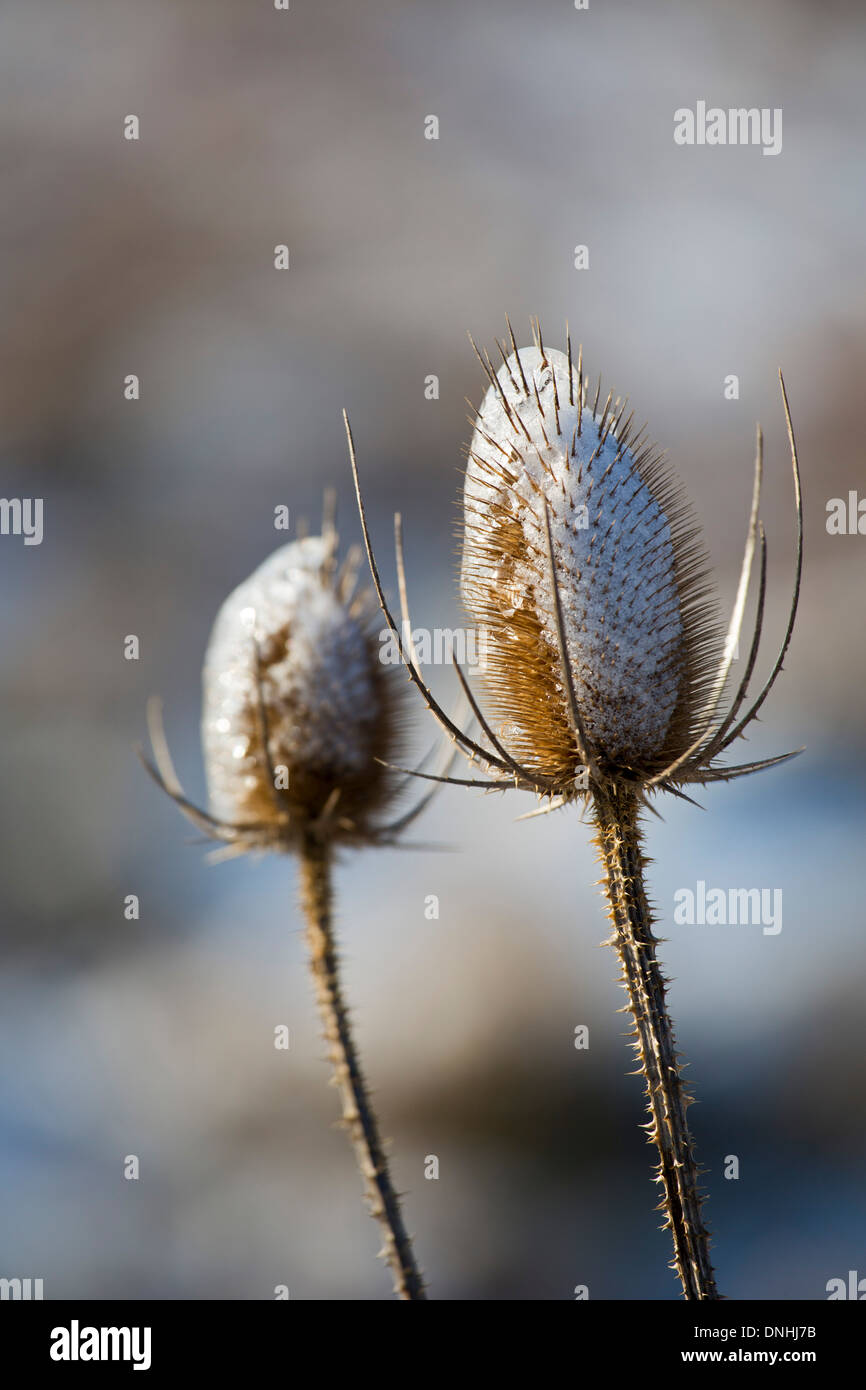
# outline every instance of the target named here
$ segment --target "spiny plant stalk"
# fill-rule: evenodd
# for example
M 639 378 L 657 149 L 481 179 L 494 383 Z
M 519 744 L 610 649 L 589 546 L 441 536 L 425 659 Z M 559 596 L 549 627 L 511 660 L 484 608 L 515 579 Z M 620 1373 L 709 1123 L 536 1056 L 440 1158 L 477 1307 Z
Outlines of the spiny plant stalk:
M 342 1106 L 343 1121 L 351 1139 L 362 1178 L 369 1209 L 382 1230 L 383 1253 L 391 1269 L 397 1298 L 406 1301 L 425 1300 L 426 1294 L 405 1226 L 351 1031 L 347 1007 L 343 998 L 332 921 L 331 856 L 330 847 L 313 834 L 306 836 L 300 854 L 300 896 L 306 923 L 306 940 L 319 1011 Z
M 644 864 L 638 820 L 639 802 L 633 790 L 596 794 L 593 809 L 597 831 L 595 841 L 605 875 L 605 885 L 613 931 L 612 941 L 622 966 L 621 981 L 628 994 L 628 1007 L 634 1022 L 634 1045 L 646 1086 L 649 1116 L 648 1141 L 656 1146 L 659 1157 L 657 1180 L 663 1187 L 662 1209 L 673 1239 L 674 1263 L 687 1300 L 716 1300 L 718 1295 L 710 1258 L 708 1233 L 703 1223 L 697 1164 L 685 1113 L 692 1102 L 681 1081 L 675 1037 L 666 1002 L 665 980 L 657 957 L 652 915 L 644 887 Z
M 802 573 L 803 520 L 798 457 L 784 382 L 780 379 L 794 483 L 797 525 L 796 574 L 787 626 L 773 668 L 757 696 L 750 696 L 763 626 L 767 568 L 766 536 L 759 516 L 764 442 L 758 428 L 751 512 L 738 590 L 723 644 L 698 526 L 662 455 L 634 427 L 627 401 L 591 386 L 567 334 L 567 354 L 546 348 L 536 319 L 533 346 L 519 349 L 507 319 L 512 353 L 497 343 L 503 366 L 475 350 L 490 385 L 475 418 L 463 489 L 461 588 L 465 606 L 486 637 L 480 703 L 458 663 L 454 667 L 478 730 L 477 735 L 448 716 L 430 693 L 404 634 L 411 632 L 400 532 L 396 536 L 401 615 L 399 628 L 385 597 L 367 526 L 351 430 L 346 427 L 361 522 L 373 582 L 386 620 L 397 639 L 407 675 L 474 772 L 466 778 L 418 774 L 470 788 L 531 791 L 543 804 L 532 816 L 577 803 L 592 809 L 611 916 L 649 1102 L 649 1136 L 659 1152 L 663 1207 L 674 1241 L 674 1264 L 687 1300 L 717 1299 L 692 1143 L 685 1118 L 687 1106 L 645 890 L 639 819 L 662 791 L 691 803 L 683 787 L 729 781 L 785 762 L 793 752 L 732 766 L 716 761 L 752 724 L 778 677 L 793 634 Z M 755 552 L 760 562 L 754 633 L 740 681 L 726 712 L 722 712 L 747 603 Z
M 315 992 L 346 1125 L 355 1151 L 370 1211 L 380 1228 L 397 1298 L 425 1300 L 424 1286 L 407 1236 L 370 1096 L 365 1085 L 340 982 L 333 922 L 331 869 L 337 848 L 391 844 L 425 807 L 429 794 L 395 820 L 382 817 L 401 790 L 387 765 L 401 743 L 402 695 L 380 660 L 370 621 L 375 611 L 369 592 L 357 589 L 358 551 L 350 552 L 341 567 L 337 561 L 337 534 L 328 514 L 320 536 L 308 536 L 281 547 L 228 596 L 216 619 L 205 658 L 202 730 L 210 809 L 197 808 L 184 795 L 167 746 L 158 702 L 150 703 L 148 715 L 155 765 L 143 758 L 147 770 L 194 824 L 222 846 L 211 859 L 267 850 L 296 855 L 299 861 L 301 898 Z

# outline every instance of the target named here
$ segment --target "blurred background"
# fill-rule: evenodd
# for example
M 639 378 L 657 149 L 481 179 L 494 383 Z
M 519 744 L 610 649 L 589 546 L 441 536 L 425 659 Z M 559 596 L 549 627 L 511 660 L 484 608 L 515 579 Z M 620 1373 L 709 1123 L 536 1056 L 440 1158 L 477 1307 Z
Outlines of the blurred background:
M 706 1176 L 719 1286 L 731 1298 L 823 1299 L 827 1279 L 866 1272 L 863 1003 L 864 536 L 826 533 L 827 501 L 865 487 L 862 438 L 865 15 L 855 3 L 567 4 L 294 1 L 288 14 L 240 0 L 6 0 L 0 12 L 0 157 L 3 183 L 0 407 L 3 495 L 44 498 L 43 544 L 2 537 L 2 973 L 0 977 L 0 1276 L 44 1278 L 45 1297 L 270 1299 L 278 1283 L 299 1299 L 387 1299 L 390 1287 L 337 1112 L 307 980 L 293 863 L 275 859 L 214 865 L 135 760 L 149 694 L 164 696 L 168 735 L 188 795 L 205 797 L 198 731 L 201 660 L 221 600 L 279 543 L 273 508 L 318 522 L 323 485 L 337 486 L 344 543 L 358 540 L 340 409 L 350 410 L 385 582 L 395 591 L 390 514 L 403 511 L 415 625 L 458 626 L 454 529 L 467 407 L 484 389 L 465 331 L 493 351 L 508 311 L 522 342 L 536 313 L 552 346 L 563 345 L 566 318 L 591 370 L 624 392 L 669 455 L 703 523 L 725 616 L 735 591 L 750 498 L 755 421 L 765 428 L 769 589 L 764 672 L 784 628 L 795 556 L 791 477 L 776 369 L 785 371 L 805 476 L 806 554 L 801 615 L 783 675 L 738 760 L 808 745 L 792 765 L 703 793 L 704 813 L 668 799 L 647 829 L 673 1015 L 699 1103 L 690 1114 Z M 641 1081 L 634 1076 L 588 831 L 574 811 L 516 824 L 533 801 L 446 788 L 401 849 L 347 855 L 339 870 L 339 920 L 358 1035 L 434 1298 L 533 1299 L 679 1297 L 649 1178 Z M 783 152 L 674 145 L 673 112 L 697 104 L 783 108 Z M 783 928 L 673 925 L 674 893 L 697 884 L 783 890 Z M 411 751 L 428 747 L 434 727 L 418 709 Z M 431 685 L 450 703 L 454 674 L 429 667 Z M 274 1050 L 275 1025 L 291 1027 L 291 1050 Z M 140 376 L 141 400 L 123 399 L 127 374 Z M 140 637 L 140 660 L 124 660 L 125 635 Z M 290 270 L 274 269 L 275 245 L 290 247 Z M 140 140 L 123 139 L 126 115 L 139 116 Z M 126 895 L 140 896 L 140 920 L 124 919 Z M 575 245 L 589 246 L 589 270 L 574 270 Z M 727 375 L 739 376 L 739 400 L 724 399 Z M 574 1049 L 577 1025 L 589 1026 L 589 1050 Z

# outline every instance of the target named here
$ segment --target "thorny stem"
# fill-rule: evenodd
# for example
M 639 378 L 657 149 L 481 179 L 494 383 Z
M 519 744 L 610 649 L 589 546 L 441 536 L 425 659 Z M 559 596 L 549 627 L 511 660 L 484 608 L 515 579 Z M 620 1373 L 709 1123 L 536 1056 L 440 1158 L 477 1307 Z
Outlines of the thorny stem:
M 605 885 L 614 932 L 613 940 L 622 966 L 622 982 L 628 993 L 629 1007 L 635 1025 L 634 1044 L 646 1083 L 649 1114 L 648 1140 L 656 1145 L 659 1157 L 657 1180 L 665 1193 L 659 1208 L 666 1213 L 665 1227 L 671 1230 L 674 1248 L 673 1268 L 678 1272 L 686 1300 L 719 1300 L 709 1253 L 709 1237 L 702 1220 L 698 1170 L 685 1113 L 691 1101 L 682 1083 L 674 1033 L 666 1002 L 665 980 L 656 956 L 656 940 L 652 930 L 653 919 L 644 886 L 644 859 L 638 822 L 638 799 L 632 788 L 596 789 L 594 807 L 597 830 L 596 842 L 606 878 Z
M 403 1221 L 398 1197 L 393 1187 L 378 1126 L 352 1037 L 348 1012 L 342 993 L 332 918 L 331 857 L 329 846 L 311 832 L 305 839 L 300 857 L 301 900 L 306 922 L 306 936 L 319 1011 L 341 1100 L 343 1120 L 354 1149 L 371 1215 L 381 1227 L 384 1255 L 392 1271 L 396 1296 L 403 1301 L 426 1300 L 426 1293 Z

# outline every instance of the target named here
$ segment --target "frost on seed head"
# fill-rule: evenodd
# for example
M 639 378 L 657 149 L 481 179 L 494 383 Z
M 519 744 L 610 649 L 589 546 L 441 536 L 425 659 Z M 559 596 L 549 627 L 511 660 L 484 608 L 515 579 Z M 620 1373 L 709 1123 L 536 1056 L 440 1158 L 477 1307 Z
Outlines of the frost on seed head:
M 599 765 L 642 778 L 663 767 L 689 743 L 717 654 L 718 634 L 705 600 L 705 565 L 681 497 L 656 452 L 633 436 L 623 401 L 593 397 L 576 365 L 564 354 L 539 345 L 510 355 L 488 390 L 478 414 L 465 477 L 461 588 L 468 609 L 487 632 L 487 689 L 512 754 L 525 765 L 569 784 L 579 763 L 568 715 L 566 678 L 558 655 L 554 594 L 547 552 L 546 501 L 567 647 L 579 709 L 591 751 Z
M 369 632 L 369 612 L 363 601 L 351 600 L 334 576 L 334 541 L 329 537 L 308 537 L 282 546 L 227 597 L 215 621 L 204 662 L 202 732 L 211 814 L 231 825 L 274 825 L 274 836 L 289 839 L 333 804 L 335 821 L 348 839 L 364 836 L 370 816 L 389 796 L 388 774 L 375 759 L 389 760 L 394 751 L 393 693 Z

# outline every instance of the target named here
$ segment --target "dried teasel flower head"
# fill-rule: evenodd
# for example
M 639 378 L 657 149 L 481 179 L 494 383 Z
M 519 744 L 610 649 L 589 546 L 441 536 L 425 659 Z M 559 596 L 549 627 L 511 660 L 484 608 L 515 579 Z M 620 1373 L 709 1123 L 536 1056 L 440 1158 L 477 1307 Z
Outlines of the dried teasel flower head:
M 693 741 L 721 653 L 722 638 L 706 600 L 706 565 L 696 540 L 697 531 L 676 485 L 655 448 L 634 438 L 625 402 L 590 394 L 581 369 L 563 353 L 538 346 L 515 352 L 504 364 L 480 406 L 466 469 L 461 587 L 469 611 L 486 630 L 486 683 L 494 713 L 508 731 L 509 748 L 517 760 L 565 791 L 583 760 L 576 747 L 558 638 L 556 580 L 563 633 L 589 756 L 597 767 L 642 781 L 668 765 Z
M 151 738 L 157 763 L 150 771 L 193 821 L 211 837 L 225 841 L 227 854 L 259 849 L 294 851 L 310 831 L 332 845 L 387 843 L 422 807 L 389 824 L 383 817 L 398 791 L 390 765 L 402 744 L 404 690 L 381 660 L 371 623 L 375 608 L 368 591 L 357 589 L 358 553 L 352 551 L 341 568 L 337 562 L 337 532 L 326 526 L 324 534 L 296 540 L 279 548 L 226 598 L 215 621 L 204 661 L 202 735 L 209 799 L 207 812 L 191 805 L 183 795 L 172 766 L 157 709 L 151 709 Z
M 368 628 L 371 609 L 365 594 L 352 599 L 333 575 L 334 547 L 330 537 L 312 536 L 283 545 L 226 599 L 216 619 L 205 658 L 202 731 L 211 811 L 219 819 L 236 824 L 269 824 L 291 840 L 299 828 L 330 814 L 335 838 L 370 838 L 373 822 L 390 795 L 389 773 L 381 762 L 394 757 L 397 716 L 394 690 Z
M 487 720 L 459 667 L 455 668 L 481 732 L 476 740 L 446 715 L 425 684 L 409 647 L 400 639 L 404 666 L 438 721 L 470 761 L 486 767 L 495 780 L 467 782 L 485 788 L 516 786 L 549 798 L 551 807 L 617 785 L 631 785 L 640 796 L 657 789 L 683 796 L 681 785 L 726 780 L 781 762 L 793 753 L 732 767 L 715 761 L 752 723 L 777 678 L 793 632 L 802 568 L 802 506 L 798 460 L 784 384 L 780 377 L 792 463 L 797 517 L 797 557 L 793 598 L 781 650 L 762 690 L 742 716 L 760 645 L 766 586 L 766 541 L 759 514 L 764 446 L 759 428 L 751 512 L 737 596 L 724 645 L 715 616 L 704 553 L 690 509 L 661 455 L 634 431 L 625 401 L 590 391 L 580 354 L 547 350 L 536 321 L 534 346 L 519 349 L 509 326 L 513 350 L 497 373 L 488 357 L 479 357 L 490 385 L 476 418 L 464 484 L 461 577 L 463 599 L 485 636 L 484 686 L 493 723 Z M 761 554 L 754 636 L 739 686 L 725 715 L 719 713 L 738 645 L 756 549 Z M 381 584 L 368 532 L 351 436 L 347 431 L 361 518 L 374 583 L 386 620 L 400 638 Z M 402 583 L 402 628 L 412 630 Z M 404 569 L 398 540 L 398 570 Z
M 536 323 L 534 347 L 513 350 L 495 375 L 489 359 L 481 361 L 491 383 L 478 413 L 465 476 L 461 590 L 468 609 L 486 631 L 486 687 L 499 727 L 497 741 L 537 788 L 566 798 L 594 781 L 630 782 L 673 790 L 678 782 L 707 781 L 741 770 L 710 767 L 710 760 L 740 734 L 756 710 L 731 730 L 754 666 L 763 612 L 766 559 L 764 532 L 758 520 L 763 446 L 759 430 L 752 515 L 735 611 L 724 647 L 711 600 L 706 560 L 693 516 L 661 454 L 634 432 L 626 401 L 591 392 L 579 357 L 546 348 Z M 756 632 L 744 680 L 728 719 L 712 727 L 727 681 L 745 607 L 752 557 L 760 533 L 762 569 Z M 794 603 L 782 653 L 760 703 L 779 670 L 793 625 L 802 559 L 802 526 L 798 468 L 785 398 L 795 478 L 799 543 Z

